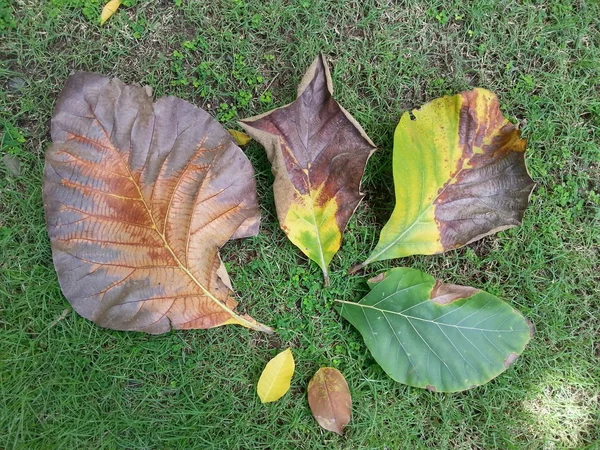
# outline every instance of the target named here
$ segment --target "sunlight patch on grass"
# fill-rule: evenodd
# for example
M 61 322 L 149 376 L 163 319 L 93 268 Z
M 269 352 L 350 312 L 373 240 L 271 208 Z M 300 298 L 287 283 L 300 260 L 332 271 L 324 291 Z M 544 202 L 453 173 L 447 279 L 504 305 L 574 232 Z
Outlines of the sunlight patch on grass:
M 535 425 L 530 427 L 531 436 L 534 440 L 545 443 L 544 449 L 565 448 L 580 448 L 583 435 L 589 432 L 590 427 L 597 426 L 597 411 L 600 406 L 598 396 L 592 392 L 575 385 L 567 384 L 563 384 L 554 387 L 548 386 L 537 396 L 532 399 L 524 400 L 523 408 L 535 418 Z

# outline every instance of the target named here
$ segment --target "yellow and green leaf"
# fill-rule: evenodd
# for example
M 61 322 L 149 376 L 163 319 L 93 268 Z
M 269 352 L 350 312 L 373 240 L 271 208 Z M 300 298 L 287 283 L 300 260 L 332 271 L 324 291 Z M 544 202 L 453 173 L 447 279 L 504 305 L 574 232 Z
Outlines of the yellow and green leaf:
M 434 254 L 457 248 L 488 235 L 520 224 L 534 183 L 528 173 L 525 162 L 526 139 L 520 139 L 520 131 L 502 115 L 497 97 L 491 92 L 484 89 L 475 89 L 461 94 L 437 99 L 412 112 L 413 119 L 408 112 L 403 115 L 395 131 L 393 165 L 396 201 L 396 206 L 388 222 L 383 229 L 378 244 L 366 261 L 353 269 L 358 270 L 371 262 L 419 254 Z
M 281 352 L 268 362 L 260 377 L 257 387 L 257 392 L 262 403 L 266 403 L 275 401 L 281 398 L 290 388 L 291 381 L 295 367 L 294 359 L 291 351 L 288 347 L 285 351 Z
M 290 239 L 306 255 L 320 266 L 328 285 L 328 265 L 340 246 L 342 234 L 350 218 L 363 196 L 360 192 L 360 182 L 368 159 L 375 149 L 374 145 L 354 118 L 334 100 L 330 74 L 324 56 L 318 56 L 306 73 L 298 89 L 298 97 L 294 102 L 265 114 L 247 119 L 240 123 L 249 135 L 265 147 L 275 178 L 274 189 L 277 212 L 280 225 Z

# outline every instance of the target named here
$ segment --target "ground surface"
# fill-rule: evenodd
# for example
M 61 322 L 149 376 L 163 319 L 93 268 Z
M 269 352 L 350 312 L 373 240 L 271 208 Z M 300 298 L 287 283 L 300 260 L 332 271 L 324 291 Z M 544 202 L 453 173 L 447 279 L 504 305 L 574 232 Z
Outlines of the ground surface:
M 0 449 L 129 448 L 233 449 L 346 448 L 525 449 L 592 448 L 600 438 L 600 302 L 597 289 L 600 278 L 599 235 L 600 209 L 600 7 L 593 1 L 410 1 L 403 5 L 388 1 L 298 0 L 140 1 L 121 11 L 102 28 L 97 25 L 98 2 L 78 0 L 8 1 L 0 1 L 0 156 L 11 153 L 21 161 L 21 175 L 15 176 L 0 160 Z M 369 163 L 363 185 L 366 198 L 351 221 L 342 248 L 332 263 L 331 288 L 323 290 L 320 270 L 287 241 L 276 222 L 271 185 L 273 179 L 263 150 L 254 142 L 246 150 L 257 170 L 263 223 L 260 236 L 226 245 L 223 253 L 243 310 L 280 331 L 273 337 L 233 327 L 204 331 L 173 332 L 159 336 L 107 331 L 76 315 L 59 290 L 45 230 L 41 194 L 43 155 L 49 143 L 49 125 L 54 103 L 69 73 L 75 70 L 95 71 L 154 87 L 155 96 L 174 94 L 205 108 L 229 127 L 237 120 L 292 101 L 303 71 L 320 51 L 330 60 L 337 100 L 357 118 L 380 149 Z M 346 268 L 366 258 L 393 206 L 391 160 L 392 132 L 402 112 L 446 93 L 455 93 L 477 85 L 497 92 L 507 116 L 520 123 L 529 142 L 528 165 L 537 185 L 522 227 L 509 230 L 443 256 L 409 258 L 375 265 L 366 273 L 348 278 Z M 485 386 L 452 396 L 409 388 L 391 381 L 369 355 L 358 333 L 334 311 L 334 298 L 356 300 L 366 292 L 365 276 L 399 264 L 421 268 L 443 280 L 483 288 L 511 302 L 535 323 L 537 333 L 522 357 L 504 374 Z M 354 399 L 353 419 L 344 438 L 321 430 L 311 416 L 306 399 L 306 383 L 320 365 L 334 365 L 345 373 Z M 290 392 L 278 403 L 262 406 L 254 387 L 266 360 L 291 345 L 298 365 Z

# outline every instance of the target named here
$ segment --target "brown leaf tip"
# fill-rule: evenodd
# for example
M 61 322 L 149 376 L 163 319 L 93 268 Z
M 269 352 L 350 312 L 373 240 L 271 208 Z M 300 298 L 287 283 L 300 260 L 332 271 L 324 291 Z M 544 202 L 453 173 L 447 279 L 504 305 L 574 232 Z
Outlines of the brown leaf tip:
M 529 319 L 525 318 L 525 320 L 528 325 L 530 331 L 529 336 L 530 334 L 530 338 L 534 338 L 533 337 L 535 333 L 535 327 L 533 323 Z
M 348 269 L 347 273 L 348 275 L 352 275 L 363 269 L 365 265 L 361 263 L 354 266 L 349 269 Z
M 384 280 L 386 275 L 386 273 L 384 272 L 382 273 L 369 279 L 368 282 L 371 283 L 378 283 Z
M 508 369 L 514 362 L 518 357 L 519 355 L 513 352 L 512 351 L 504 361 L 503 363 L 505 368 Z
M 447 305 L 454 301 L 471 297 L 480 290 L 465 286 L 445 283 L 437 280 L 430 294 L 430 300 L 441 305 Z

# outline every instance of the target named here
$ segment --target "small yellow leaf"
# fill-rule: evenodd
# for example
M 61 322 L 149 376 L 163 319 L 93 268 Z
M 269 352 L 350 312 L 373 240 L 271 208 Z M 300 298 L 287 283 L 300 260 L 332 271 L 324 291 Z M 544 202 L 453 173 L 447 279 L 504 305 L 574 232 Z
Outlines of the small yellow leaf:
M 289 389 L 295 366 L 294 359 L 291 351 L 289 348 L 280 353 L 268 362 L 260 377 L 257 387 L 257 391 L 262 403 L 266 403 L 275 401 L 282 397 Z
M 113 16 L 122 3 L 122 0 L 110 0 L 104 7 L 101 14 L 100 21 L 100 25 L 103 25 L 109 18 Z
M 252 139 L 250 136 L 243 132 L 238 131 L 233 129 L 229 129 L 228 131 L 232 136 L 237 144 L 240 146 L 244 146 L 248 144 Z

